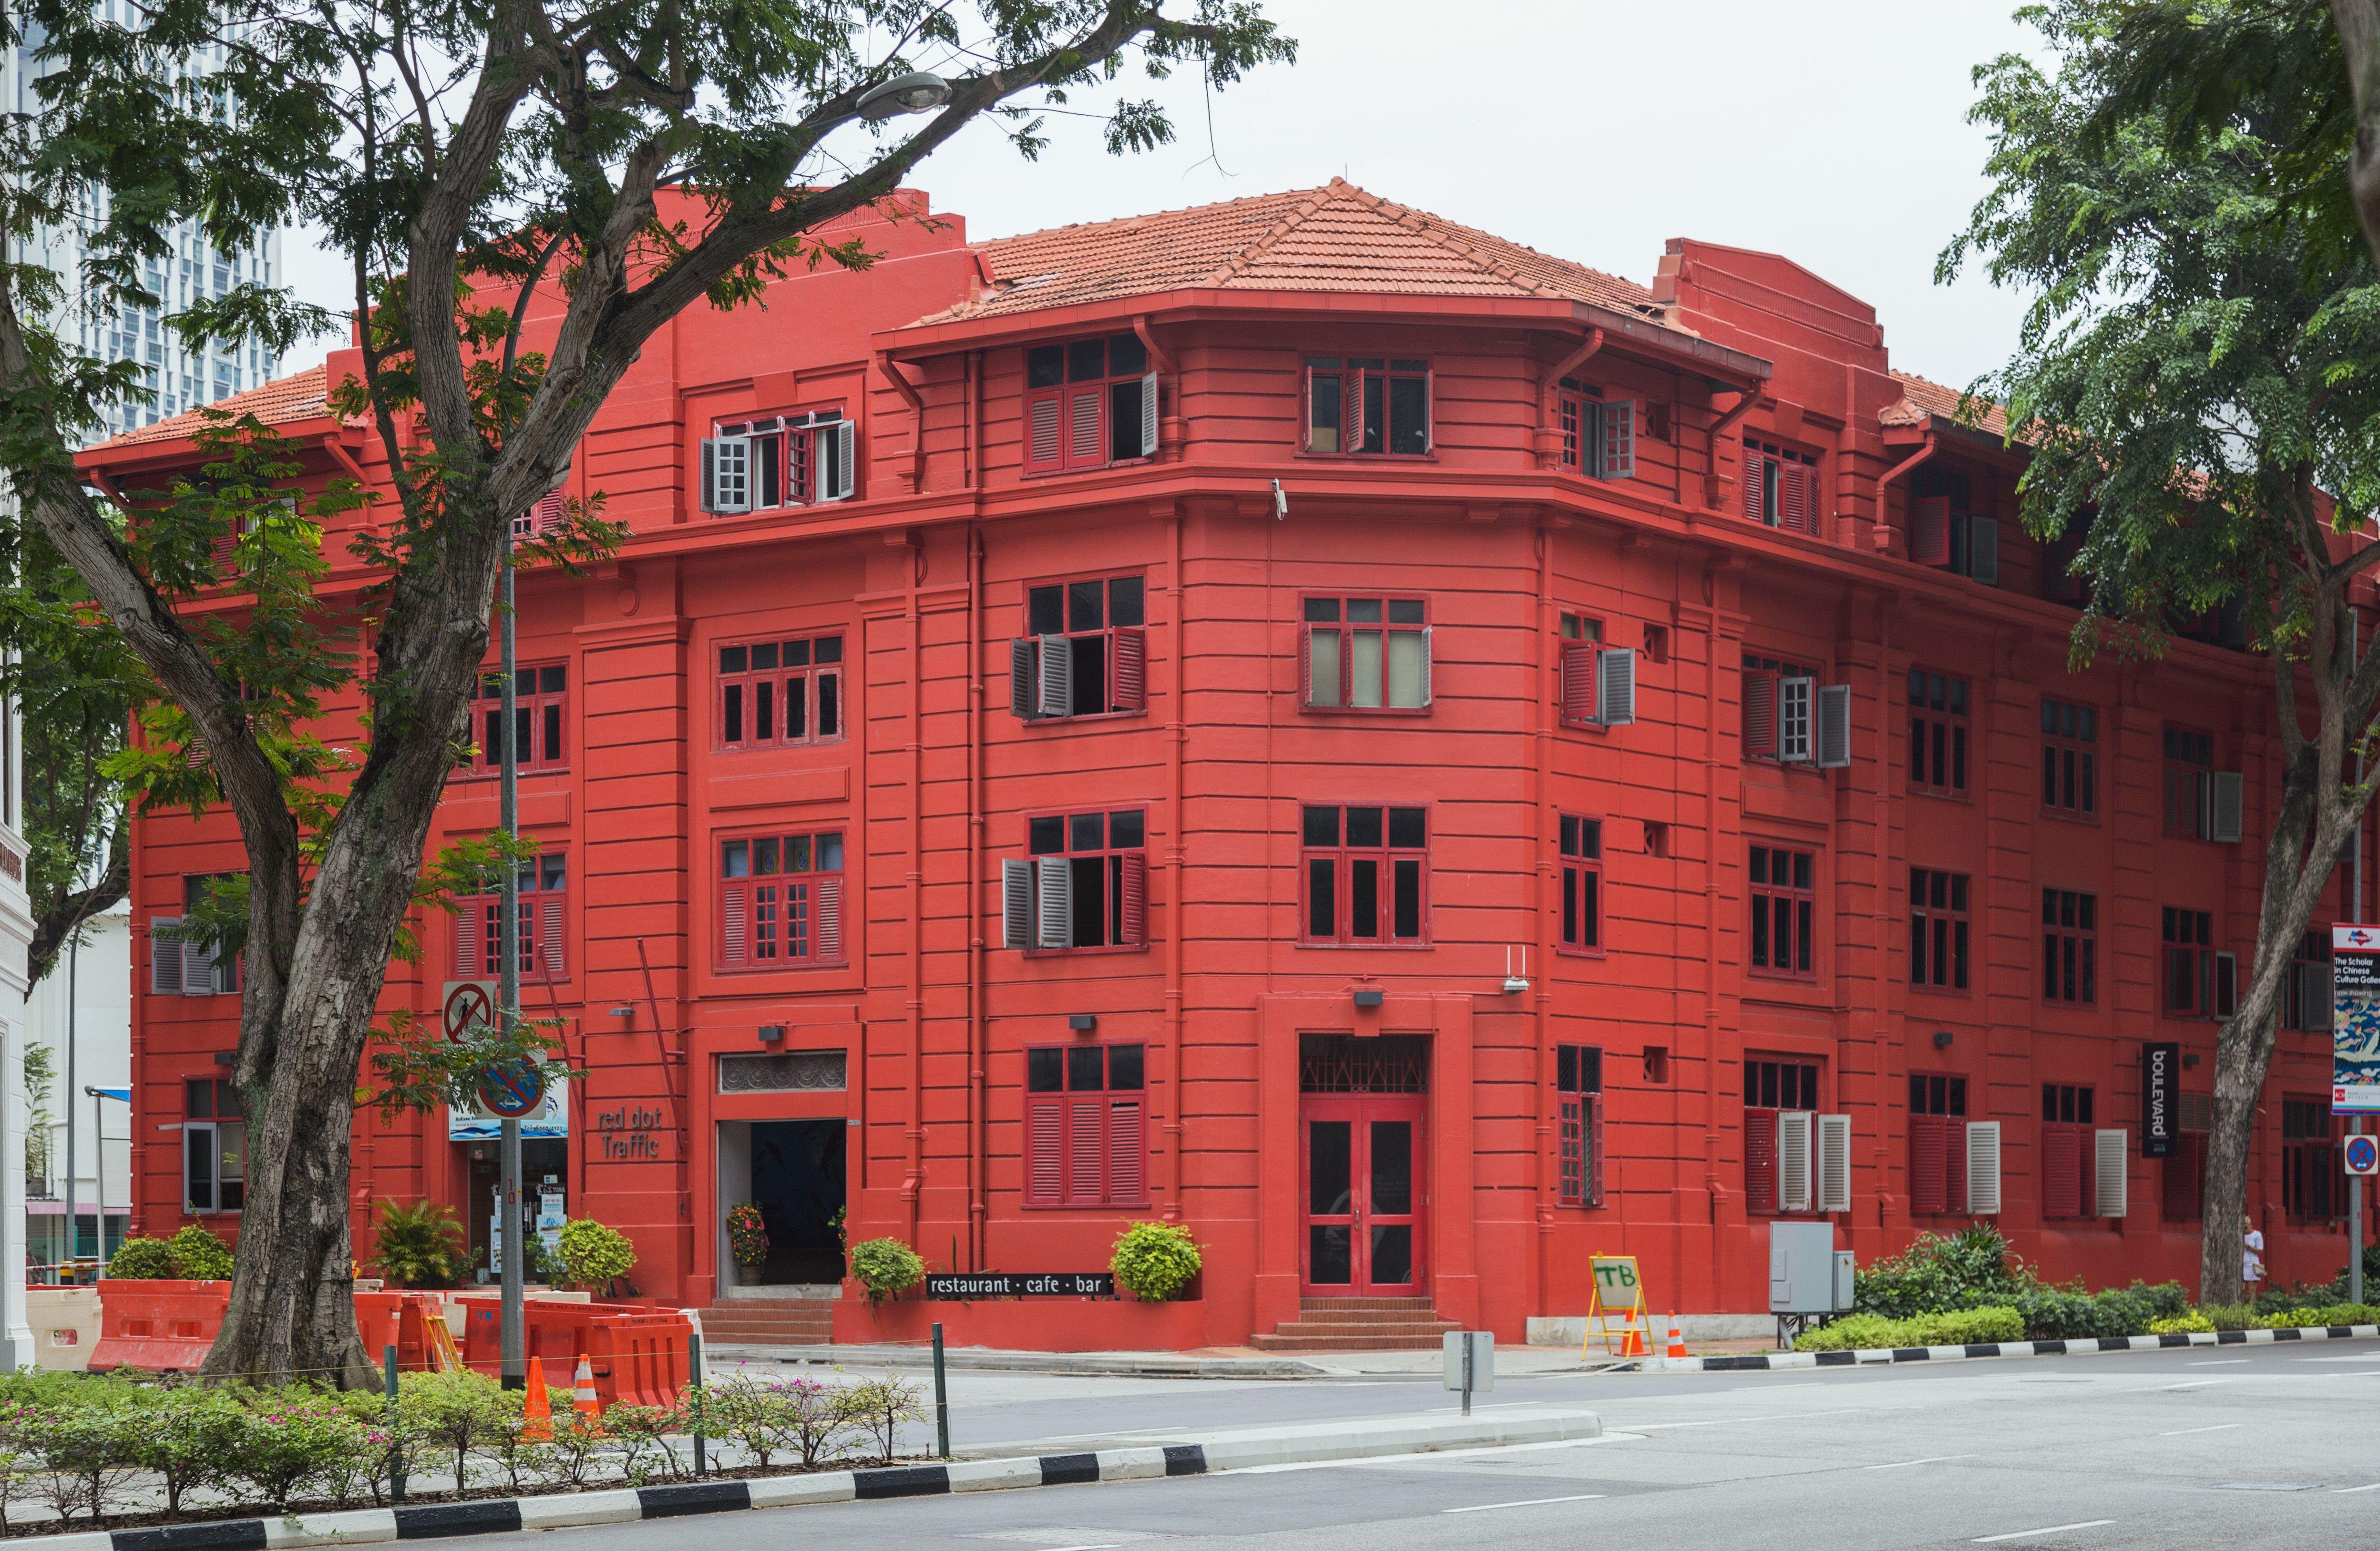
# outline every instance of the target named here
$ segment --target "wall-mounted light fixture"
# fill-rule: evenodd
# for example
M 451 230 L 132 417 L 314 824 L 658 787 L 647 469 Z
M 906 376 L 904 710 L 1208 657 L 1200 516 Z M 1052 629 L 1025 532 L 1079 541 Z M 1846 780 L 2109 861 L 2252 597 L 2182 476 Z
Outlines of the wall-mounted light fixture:
M 1096 1031 L 1098 1021 L 1095 1014 L 1074 1014 L 1069 1017 L 1068 1025 L 1071 1030 L 1076 1033 L 1089 1034 Z
M 759 1041 L 765 1044 L 782 1042 L 785 1036 L 785 1025 L 761 1025 L 757 1029 Z
M 2193 1052 L 2184 1054 L 2183 1060 L 2184 1068 L 2195 1068 L 2200 1062 L 2200 1058 L 2198 1054 Z
M 1950 1030 L 1937 1030 L 1933 1036 L 1933 1043 L 1936 1048 L 1948 1048 L 1954 1043 L 1954 1036 Z
M 215 1065 L 223 1067 L 231 1067 L 236 1065 L 236 1052 L 216 1052 L 213 1056 L 213 1061 Z
M 1506 995 L 1524 994 L 1529 988 L 1529 982 L 1526 976 L 1526 947 L 1520 950 L 1518 973 L 1514 971 L 1512 948 L 1508 946 L 1506 959 L 1507 973 L 1500 988 Z
M 609 1009 L 608 1016 L 614 1019 L 625 1021 L 634 1019 L 634 1007 L 627 1005 L 620 1005 Z
M 1353 1003 L 1359 1008 L 1378 1008 L 1383 1004 L 1385 992 L 1378 988 L 1358 988 L 1353 991 Z

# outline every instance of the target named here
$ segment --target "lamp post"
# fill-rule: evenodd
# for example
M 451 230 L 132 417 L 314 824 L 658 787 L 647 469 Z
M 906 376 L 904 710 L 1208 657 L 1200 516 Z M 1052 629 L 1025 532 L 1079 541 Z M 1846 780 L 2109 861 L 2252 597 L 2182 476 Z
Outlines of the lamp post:
M 98 1100 L 111 1098 L 130 1106 L 131 1088 L 116 1089 L 87 1085 L 82 1090 L 84 1095 L 92 1098 L 94 1118 L 93 1137 L 95 1181 L 95 1245 L 102 1270 L 108 1260 L 104 1230 L 104 1129 Z
M 522 1128 L 516 1116 L 500 1118 L 498 1245 L 501 1261 L 500 1291 L 501 1387 L 510 1390 L 526 1387 L 523 1297 L 525 1248 L 521 1220 Z M 514 527 L 507 523 L 500 627 L 501 649 L 500 826 L 509 840 L 516 831 L 519 742 L 516 717 L 516 571 L 513 559 Z M 499 1021 L 508 1043 L 519 1017 L 519 869 L 516 861 L 506 860 L 499 895 Z

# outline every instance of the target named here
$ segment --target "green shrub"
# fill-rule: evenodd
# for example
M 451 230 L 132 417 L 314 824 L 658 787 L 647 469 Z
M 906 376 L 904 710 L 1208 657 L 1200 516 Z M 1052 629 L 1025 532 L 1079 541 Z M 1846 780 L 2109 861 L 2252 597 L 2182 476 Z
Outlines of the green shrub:
M 850 1275 L 862 1284 L 873 1306 L 923 1280 L 925 1263 L 912 1248 L 897 1240 L 887 1237 L 862 1242 L 850 1247 L 847 1257 Z
M 172 1246 L 164 1240 L 129 1237 L 122 1242 L 108 1262 L 104 1273 L 109 1278 L 128 1279 L 171 1279 L 178 1276 Z
M 1181 1226 L 1151 1221 L 1131 1222 L 1114 1244 L 1110 1266 L 1118 1285 L 1146 1302 L 1169 1301 L 1196 1276 L 1202 1266 L 1202 1254 L 1189 1231 Z
M 1999 1304 L 2036 1285 L 2033 1273 L 2019 1261 L 2012 1265 L 2009 1246 L 1995 1226 L 1980 1222 L 1951 1235 L 1922 1234 L 1900 1254 L 1882 1258 L 1854 1275 L 1854 1311 L 1901 1319 L 1955 1308 Z
M 2256 1322 L 2252 1306 L 2242 1304 L 2201 1305 L 2195 1312 L 2216 1331 L 2239 1331 L 2252 1327 Z
M 387 1437 L 358 1421 L 334 1397 L 293 1389 L 260 1392 L 247 1400 L 225 1460 L 223 1479 L 236 1498 L 281 1510 L 312 1486 L 324 1486 L 351 1471 L 353 1461 L 369 1449 L 384 1452 Z M 237 1489 L 241 1483 L 250 1489 L 244 1493 Z
M 2213 1333 L 2216 1327 L 2202 1313 L 2194 1310 L 2183 1315 L 2155 1319 L 2151 1322 L 2147 1333 L 2154 1335 L 2201 1333 Z
M 1803 1334 L 1793 1344 L 1797 1351 L 1887 1349 L 2012 1341 L 2022 1339 L 2022 1322 L 2015 1310 L 2004 1307 L 1979 1307 L 1897 1319 L 1856 1313 Z
M 471 1265 L 463 1230 L 452 1207 L 427 1200 L 411 1205 L 387 1203 L 374 1231 L 375 1264 L 382 1277 L 400 1287 L 441 1290 L 459 1284 Z
M 904 1422 L 922 1420 L 926 1414 L 923 1389 L 917 1385 L 890 1376 L 864 1380 L 843 1389 L 843 1397 L 849 1417 L 868 1436 L 880 1463 L 890 1465 L 896 1455 L 900 1427 Z
M 593 1219 L 571 1219 L 559 1230 L 559 1250 L 565 1287 L 593 1290 L 626 1275 L 638 1260 L 634 1247 L 625 1235 Z
M 2277 1327 L 2293 1326 L 2308 1328 L 2380 1324 L 2380 1309 L 2369 1304 L 2338 1303 L 2301 1309 L 2289 1316 L 2273 1321 Z
M 202 1226 L 192 1224 L 182 1229 L 168 1241 L 178 1277 L 184 1279 L 228 1279 L 234 1273 L 234 1250 L 226 1242 Z

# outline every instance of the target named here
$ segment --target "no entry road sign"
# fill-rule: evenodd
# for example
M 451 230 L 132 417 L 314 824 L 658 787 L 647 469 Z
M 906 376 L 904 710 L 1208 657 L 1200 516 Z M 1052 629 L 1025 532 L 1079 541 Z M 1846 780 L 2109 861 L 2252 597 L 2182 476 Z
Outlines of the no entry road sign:
M 2380 1138 L 2366 1134 L 2354 1134 L 2348 1137 L 2342 1149 L 2345 1170 L 2349 1175 L 2370 1176 L 2380 1174 Z
M 478 1093 L 482 1106 L 490 1112 L 503 1119 L 517 1119 L 535 1111 L 544 1100 L 544 1084 L 537 1067 L 526 1061 L 506 1062 L 492 1068 L 482 1076 Z

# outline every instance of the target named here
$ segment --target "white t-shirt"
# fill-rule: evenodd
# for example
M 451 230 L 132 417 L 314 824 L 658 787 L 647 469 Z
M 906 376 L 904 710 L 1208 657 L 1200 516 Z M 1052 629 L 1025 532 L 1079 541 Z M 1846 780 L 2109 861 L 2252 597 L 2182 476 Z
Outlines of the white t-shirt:
M 2264 1273 L 2261 1253 L 2265 1247 L 2265 1239 L 2260 1231 L 2252 1228 L 2245 1233 L 2243 1241 L 2243 1280 L 2253 1281 L 2262 1279 Z

